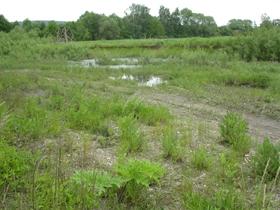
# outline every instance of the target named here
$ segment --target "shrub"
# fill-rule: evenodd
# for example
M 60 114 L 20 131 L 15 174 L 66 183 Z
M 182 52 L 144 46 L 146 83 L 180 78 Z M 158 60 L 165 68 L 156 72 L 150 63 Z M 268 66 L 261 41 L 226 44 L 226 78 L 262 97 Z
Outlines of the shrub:
M 246 121 L 239 115 L 235 113 L 227 113 L 222 122 L 220 125 L 221 136 L 222 136 L 224 142 L 231 145 L 236 150 L 242 152 L 240 153 L 245 153 L 249 151 L 250 147 L 251 141 L 250 137 L 247 134 L 248 129 L 248 125 Z
M 144 140 L 142 137 L 142 135 L 138 128 L 136 120 L 131 116 L 126 116 L 128 117 L 123 117 L 120 121 L 119 125 L 120 129 L 121 150 L 122 152 L 127 153 L 136 152 L 142 150 L 144 145 Z
M 150 185 L 154 183 L 159 183 L 160 179 L 164 174 L 165 173 L 164 169 L 161 165 L 145 160 L 139 160 L 131 159 L 126 163 L 119 163 L 116 168 L 116 172 L 125 180 L 125 184 L 123 189 L 124 191 L 124 199 L 132 203 L 139 203 L 139 202 L 143 197 L 142 198 L 143 193 L 147 190 Z
M 262 144 L 258 146 L 258 148 L 253 160 L 253 164 L 255 171 L 257 175 L 261 176 L 265 175 L 265 179 L 267 180 L 271 180 L 275 178 L 278 170 L 280 166 L 280 145 L 275 145 L 270 142 L 270 139 L 266 138 Z M 266 173 L 265 171 L 266 168 Z
M 271 28 L 260 28 L 254 31 L 253 33 L 246 37 L 241 37 L 243 38 L 239 39 L 237 50 L 241 57 L 242 58 L 248 61 L 255 59 L 262 61 L 280 61 L 280 46 L 279 48 L 280 39 L 279 37 L 280 31 L 279 27 L 273 27 Z
M 194 152 L 192 156 L 192 163 L 194 166 L 196 168 L 200 170 L 205 170 L 203 169 L 207 170 L 209 167 L 211 163 L 210 164 L 210 160 L 206 151 L 206 150 L 199 148 L 201 149 L 199 149 L 195 151 Z
M 162 141 L 163 154 L 165 158 L 170 158 L 175 161 L 177 161 L 182 160 L 183 150 L 182 146 L 180 145 L 180 141 L 177 135 L 175 130 L 171 127 L 169 126 L 164 129 Z

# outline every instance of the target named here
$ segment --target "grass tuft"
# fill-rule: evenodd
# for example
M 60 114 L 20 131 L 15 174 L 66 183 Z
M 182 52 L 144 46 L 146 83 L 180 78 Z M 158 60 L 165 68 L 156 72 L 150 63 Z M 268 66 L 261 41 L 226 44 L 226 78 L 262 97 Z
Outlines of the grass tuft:
M 248 131 L 248 124 L 239 114 L 233 113 L 227 113 L 223 119 L 223 120 L 220 125 L 220 130 L 222 138 L 225 143 L 230 145 L 232 146 L 234 150 L 238 151 L 243 154 L 248 152 L 250 148 L 251 144 L 251 140 L 247 133 Z

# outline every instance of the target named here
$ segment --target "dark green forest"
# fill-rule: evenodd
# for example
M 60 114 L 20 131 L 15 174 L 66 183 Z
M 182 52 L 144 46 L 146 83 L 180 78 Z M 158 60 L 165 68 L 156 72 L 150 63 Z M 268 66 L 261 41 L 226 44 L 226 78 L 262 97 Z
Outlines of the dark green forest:
M 46 21 L 33 21 L 26 19 L 22 22 L 10 22 L 2 15 L 0 15 L 0 31 L 9 32 L 13 30 L 23 30 L 27 32 L 31 32 L 40 37 L 57 37 L 58 30 L 65 29 L 71 35 L 71 39 L 75 41 L 92 40 L 134 39 L 145 38 L 171 38 L 194 37 L 229 36 L 241 34 L 245 34 L 251 32 L 255 29 L 261 27 L 269 28 L 275 26 L 280 26 L 280 19 L 271 20 L 267 15 L 262 15 L 262 23 L 258 27 L 253 21 L 249 20 L 235 19 L 229 20 L 228 24 L 223 26 L 218 26 L 212 16 L 208 16 L 200 13 L 196 13 L 187 8 L 181 9 L 176 9 L 173 11 L 163 6 L 160 7 L 158 16 L 151 16 L 149 8 L 143 5 L 133 4 L 126 10 L 124 17 L 120 17 L 114 14 L 108 16 L 87 11 L 79 17 L 78 21 L 68 22 Z

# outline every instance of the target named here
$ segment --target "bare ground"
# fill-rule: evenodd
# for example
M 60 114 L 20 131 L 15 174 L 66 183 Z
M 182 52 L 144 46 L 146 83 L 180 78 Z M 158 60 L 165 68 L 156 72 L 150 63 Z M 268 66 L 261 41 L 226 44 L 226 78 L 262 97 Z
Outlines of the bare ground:
M 146 101 L 156 104 L 160 104 L 167 107 L 176 118 L 180 119 L 193 118 L 202 121 L 206 121 L 210 123 L 214 130 L 218 131 L 219 123 L 228 110 L 227 110 L 222 107 L 215 106 L 211 106 L 205 103 L 193 101 L 184 96 L 177 94 L 164 93 L 157 91 L 151 90 L 147 91 L 141 90 L 136 93 L 136 95 Z M 259 116 L 248 113 L 245 113 L 241 110 L 240 112 L 244 117 L 247 121 L 249 125 L 249 131 L 252 136 L 261 142 L 265 137 L 268 137 L 275 142 L 280 142 L 280 122 L 276 120 L 268 118 L 269 117 L 259 115 Z

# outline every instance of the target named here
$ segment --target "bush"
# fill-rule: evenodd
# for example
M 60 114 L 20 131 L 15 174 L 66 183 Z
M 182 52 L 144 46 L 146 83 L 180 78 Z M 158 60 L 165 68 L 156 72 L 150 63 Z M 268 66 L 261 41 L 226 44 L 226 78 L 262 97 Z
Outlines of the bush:
M 265 175 L 265 179 L 267 180 L 271 180 L 275 178 L 278 170 L 280 166 L 280 145 L 275 145 L 270 142 L 270 139 L 266 138 L 262 144 L 258 146 L 258 148 L 253 160 L 253 164 L 256 174 L 260 176 L 263 176 L 266 167 L 267 167 Z
M 137 123 L 135 119 L 131 116 L 126 116 L 128 117 L 123 117 L 120 121 L 119 125 L 120 129 L 121 150 L 121 152 L 128 153 L 140 151 L 143 149 L 144 144 L 144 140 L 141 133 L 138 129 Z
M 165 158 L 170 158 L 175 161 L 179 161 L 182 160 L 183 150 L 182 146 L 180 145 L 180 141 L 177 135 L 175 130 L 171 127 L 167 127 L 164 129 L 162 141 L 163 154 Z
M 139 160 L 131 159 L 126 163 L 119 163 L 116 168 L 116 172 L 125 180 L 125 184 L 123 189 L 124 191 L 124 199 L 134 204 L 139 203 L 143 197 L 142 197 L 150 185 L 154 183 L 157 184 L 159 183 L 161 176 L 162 178 L 165 172 L 164 168 L 160 165 L 146 160 Z
M 254 59 L 261 61 L 276 61 L 280 62 L 280 49 L 279 45 L 280 41 L 280 31 L 279 27 L 273 27 L 271 28 L 260 28 L 256 30 L 251 34 L 246 37 L 243 37 L 239 39 L 238 45 L 236 48 L 238 52 L 241 57 L 242 58 L 248 61 L 250 61 Z
M 194 166 L 196 168 L 200 170 L 207 170 L 209 167 L 211 163 L 207 153 L 204 149 L 198 149 L 196 152 L 195 150 L 192 156 L 192 163 Z
M 229 144 L 237 151 L 242 152 L 240 153 L 245 153 L 249 151 L 251 143 L 251 139 L 250 138 L 247 134 L 248 130 L 248 125 L 246 121 L 238 114 L 234 113 L 227 113 L 222 122 L 220 125 L 220 129 L 222 138 L 225 143 Z

